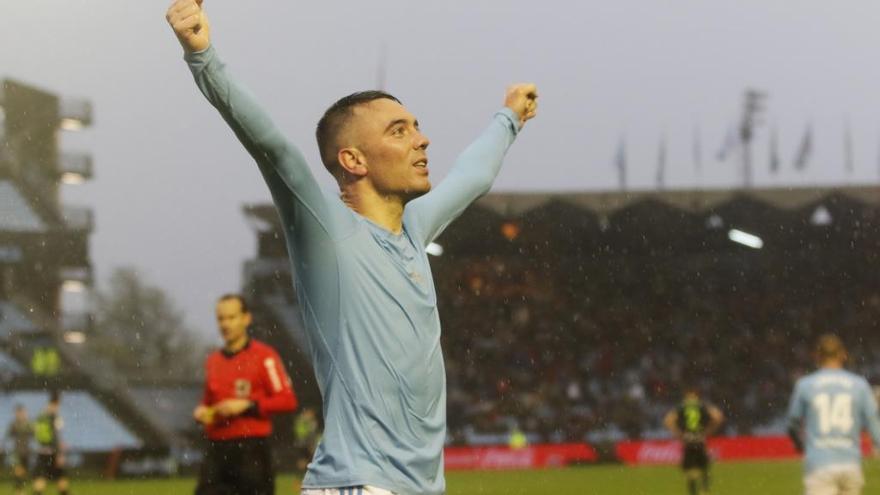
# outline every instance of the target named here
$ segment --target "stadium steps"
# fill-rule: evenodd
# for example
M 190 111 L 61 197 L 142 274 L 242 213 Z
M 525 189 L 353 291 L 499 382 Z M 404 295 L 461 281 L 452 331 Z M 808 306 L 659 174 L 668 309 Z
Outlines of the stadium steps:
M 146 414 L 141 411 L 123 379 L 112 372 L 113 368 L 103 364 L 91 356 L 83 356 L 73 344 L 66 344 L 50 330 L 44 333 L 52 338 L 61 357 L 62 363 L 70 371 L 59 377 L 48 378 L 31 375 L 13 378 L 10 388 L 15 384 L 15 390 L 38 389 L 44 390 L 48 387 L 58 386 L 63 390 L 72 387 L 80 387 L 89 393 L 119 421 L 142 441 L 145 447 L 167 449 L 172 443 L 173 435 L 157 424 Z M 21 297 L 13 297 L 10 302 L 21 308 L 32 308 L 27 314 L 29 318 L 39 329 L 57 329 L 57 322 L 43 314 Z M 29 356 L 24 355 L 27 347 L 11 341 L 6 347 L 6 352 L 19 361 L 25 369 L 29 369 Z

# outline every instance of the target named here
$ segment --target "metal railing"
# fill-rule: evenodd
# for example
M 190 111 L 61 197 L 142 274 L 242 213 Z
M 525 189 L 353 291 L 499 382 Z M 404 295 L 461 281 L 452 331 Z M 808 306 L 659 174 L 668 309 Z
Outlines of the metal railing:
M 67 229 L 77 231 L 91 231 L 94 227 L 93 211 L 89 207 L 67 206 L 62 206 L 62 220 Z
M 88 334 L 91 332 L 94 324 L 94 318 L 92 314 L 88 313 L 65 313 L 61 315 L 61 329 L 66 332 L 82 332 Z
M 92 284 L 92 278 L 93 276 L 91 268 L 87 267 L 63 267 L 59 269 L 59 278 L 64 282 L 77 282 L 87 286 Z
M 90 101 L 84 99 L 70 98 L 62 98 L 59 102 L 59 116 L 61 120 L 63 128 L 71 128 L 69 129 L 79 128 L 91 125 L 92 121 L 92 113 L 93 109 Z
M 93 159 L 91 153 L 79 152 L 62 152 L 60 156 L 60 172 L 63 177 L 68 174 L 79 177 L 83 180 L 92 178 L 93 174 Z

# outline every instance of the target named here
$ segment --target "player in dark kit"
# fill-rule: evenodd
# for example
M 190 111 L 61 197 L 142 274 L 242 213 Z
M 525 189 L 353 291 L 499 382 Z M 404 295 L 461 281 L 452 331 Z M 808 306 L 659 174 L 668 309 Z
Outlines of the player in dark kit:
M 297 400 L 281 361 L 276 351 L 267 345 L 249 337 L 248 330 L 252 320 L 246 301 L 240 295 L 226 295 L 219 299 L 216 309 L 218 325 L 224 342 L 224 348 L 209 355 L 206 362 L 206 379 L 203 400 L 194 410 L 193 417 L 203 425 L 209 442 L 196 490 L 196 495 L 270 495 L 275 493 L 274 471 L 268 437 L 272 429 L 270 415 L 295 411 Z
M 54 391 L 50 393 L 49 402 L 43 412 L 37 418 L 34 423 L 34 435 L 38 445 L 36 462 L 34 469 L 34 477 L 33 494 L 42 494 L 45 490 L 48 481 L 55 481 L 59 495 L 67 495 L 69 491 L 69 484 L 64 467 L 65 461 L 60 435 L 60 431 L 64 424 L 59 414 L 60 404 L 60 394 Z
M 683 443 L 682 462 L 682 468 L 687 479 L 688 493 L 692 495 L 704 495 L 709 493 L 709 470 L 710 460 L 706 445 L 706 439 L 716 432 L 724 420 L 723 413 L 716 407 L 701 400 L 698 392 L 694 388 L 685 391 L 682 403 L 667 414 L 664 420 L 665 426 Z
M 3 446 L 11 442 L 13 445 L 13 449 L 10 455 L 12 456 L 12 465 L 14 480 L 14 495 L 23 495 L 28 476 L 28 468 L 31 449 L 31 443 L 34 433 L 33 426 L 29 420 L 26 408 L 19 403 L 15 408 L 15 416 L 9 425 L 4 439 Z

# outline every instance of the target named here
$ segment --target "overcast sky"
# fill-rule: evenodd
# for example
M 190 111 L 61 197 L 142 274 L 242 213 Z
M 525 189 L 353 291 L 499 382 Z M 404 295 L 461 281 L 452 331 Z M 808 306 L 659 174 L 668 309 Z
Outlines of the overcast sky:
M 623 136 L 632 188 L 653 188 L 659 142 L 664 135 L 668 143 L 667 188 L 728 187 L 740 184 L 737 166 L 714 159 L 727 129 L 738 121 L 744 88 L 753 87 L 768 92 L 767 113 L 755 139 L 756 182 L 762 186 L 857 183 L 877 184 L 880 171 L 880 28 L 880 5 L 874 0 L 831 2 L 824 0 L 700 0 L 526 1 L 512 0 L 372 1 L 206 0 L 217 50 L 235 76 L 254 92 L 287 135 L 301 146 L 328 190 L 332 186 L 318 160 L 312 131 L 323 110 L 340 96 L 375 86 L 383 44 L 387 61 L 387 89 L 403 100 L 432 141 L 430 152 L 434 183 L 444 177 L 454 157 L 478 133 L 502 101 L 504 86 L 514 81 L 535 81 L 541 94 L 539 115 L 518 139 L 495 186 L 494 191 L 599 190 L 617 187 L 614 159 Z M 96 159 L 96 179 L 83 186 L 65 186 L 65 200 L 95 208 L 97 228 L 92 238 L 92 255 L 100 280 L 115 266 L 133 265 L 175 297 L 191 324 L 213 337 L 213 300 L 218 294 L 239 289 L 243 260 L 254 255 L 255 239 L 240 211 L 243 203 L 268 201 L 269 195 L 252 161 L 196 89 L 181 57 L 181 50 L 164 19 L 166 0 L 8 0 L 0 2 L 0 76 L 18 79 L 64 95 L 89 98 L 95 107 L 95 125 L 80 133 L 61 136 L 64 149 L 90 151 Z M 805 174 L 791 170 L 796 150 L 808 123 L 814 130 L 813 153 Z M 768 126 L 777 127 L 782 171 L 777 177 L 767 173 Z M 853 131 L 855 172 L 844 171 L 844 130 L 847 120 Z M 694 134 L 702 137 L 703 171 L 699 179 L 694 172 Z

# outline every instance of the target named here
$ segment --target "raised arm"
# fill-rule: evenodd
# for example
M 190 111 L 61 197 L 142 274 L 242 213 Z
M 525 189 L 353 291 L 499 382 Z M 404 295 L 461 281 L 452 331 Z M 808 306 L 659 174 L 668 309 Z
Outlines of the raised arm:
M 211 43 L 210 34 L 210 23 L 200 0 L 176 0 L 167 11 L 166 17 L 185 52 L 185 58 L 200 90 L 221 115 L 259 166 L 279 208 L 296 208 L 290 200 L 292 194 L 320 224 L 325 217 L 323 211 L 325 207 L 323 195 L 306 162 L 300 151 L 286 140 L 265 111 L 260 107 L 252 96 L 230 78 Z M 291 218 L 299 219 L 303 216 L 289 211 Z
M 505 99 L 505 108 L 496 113 L 489 126 L 458 158 L 451 172 L 433 191 L 411 203 L 407 208 L 408 212 L 418 224 L 423 237 L 422 241 L 426 244 L 433 240 L 476 199 L 488 192 L 501 168 L 505 154 L 524 124 L 537 114 L 537 90 L 535 84 L 517 84 L 508 88 Z

